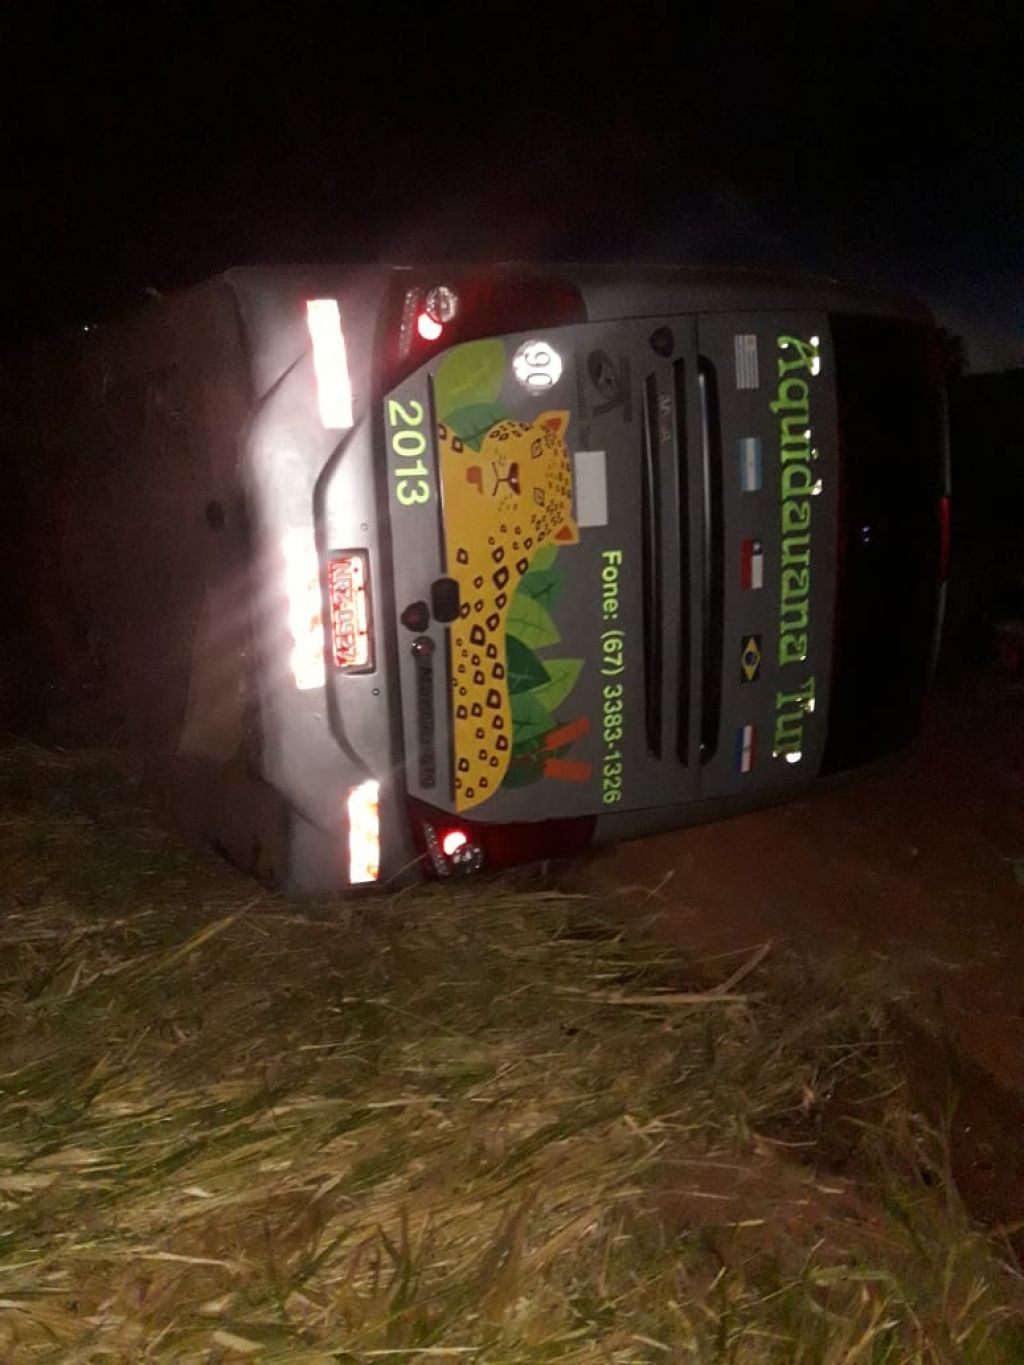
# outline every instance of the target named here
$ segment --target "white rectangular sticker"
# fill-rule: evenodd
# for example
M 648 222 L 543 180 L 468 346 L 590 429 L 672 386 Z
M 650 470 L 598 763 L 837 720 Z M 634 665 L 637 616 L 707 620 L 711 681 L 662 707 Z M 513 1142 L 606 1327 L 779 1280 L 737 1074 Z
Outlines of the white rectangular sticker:
M 608 525 L 608 509 L 606 463 L 606 454 L 604 450 L 574 452 L 575 517 L 578 527 L 602 527 Z
M 734 348 L 736 375 L 736 388 L 741 389 L 757 389 L 759 385 L 758 344 L 756 334 L 735 334 L 734 339 Z

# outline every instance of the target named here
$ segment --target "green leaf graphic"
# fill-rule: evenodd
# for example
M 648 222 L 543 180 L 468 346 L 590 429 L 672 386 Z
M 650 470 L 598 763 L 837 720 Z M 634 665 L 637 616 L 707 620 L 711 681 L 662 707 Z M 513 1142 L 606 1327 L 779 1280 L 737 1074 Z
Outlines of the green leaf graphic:
M 472 405 L 494 403 L 501 389 L 505 367 L 505 351 L 501 340 L 489 339 L 458 346 L 443 359 L 435 377 L 435 399 L 438 419 L 446 423 L 451 415 L 461 409 Z
M 528 648 L 533 650 L 560 642 L 560 636 L 557 626 L 543 605 L 527 594 L 518 590 L 511 604 L 506 624 L 507 637 L 518 639 Z
M 559 546 L 553 543 L 549 543 L 540 547 L 532 558 L 531 571 L 538 571 L 550 569 L 553 565 L 559 551 Z
M 551 569 L 531 569 L 522 579 L 517 592 L 527 594 L 550 612 L 560 597 L 563 585 L 562 575 Z
M 511 754 L 513 758 L 523 759 L 528 757 L 534 762 L 539 762 L 542 755 L 546 755 L 544 744 L 544 736 L 535 734 L 524 740 L 515 742 L 512 747 Z
M 563 702 L 575 685 L 583 664 L 583 659 L 555 659 L 545 661 L 545 667 L 549 676 L 549 681 L 531 692 L 522 695 L 536 700 L 546 712 L 553 713 Z
M 547 669 L 532 650 L 514 636 L 508 636 L 507 641 L 507 672 L 510 693 L 526 692 L 545 684 L 551 679 Z
M 447 418 L 447 424 L 462 441 L 473 449 L 479 451 L 484 438 L 491 427 L 506 417 L 505 411 L 496 403 L 478 403 L 459 408 Z
M 510 704 L 513 726 L 513 745 L 524 746 L 531 740 L 537 739 L 552 729 L 555 723 L 552 716 L 539 698 L 537 691 L 531 691 L 510 695 Z
M 541 763 L 531 758 L 514 755 L 502 780 L 501 786 L 507 788 L 517 788 L 533 784 L 543 778 L 543 767 Z

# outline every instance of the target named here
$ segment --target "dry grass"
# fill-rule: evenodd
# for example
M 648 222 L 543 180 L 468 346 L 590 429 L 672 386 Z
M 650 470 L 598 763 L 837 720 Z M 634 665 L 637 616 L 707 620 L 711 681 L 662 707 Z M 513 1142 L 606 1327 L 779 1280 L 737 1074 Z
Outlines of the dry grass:
M 0 1357 L 5 1362 L 473 1360 L 492 1362 L 993 1362 L 1021 1360 L 1016 1281 L 995 1248 L 971 1231 L 946 1174 L 941 1142 L 907 1108 L 886 1044 L 881 993 L 869 982 L 843 989 L 770 956 L 705 967 L 669 957 L 628 916 L 576 898 L 490 887 L 430 889 L 356 904 L 290 905 L 179 847 L 144 815 L 130 766 L 108 755 L 58 755 L 21 745 L 0 753 Z

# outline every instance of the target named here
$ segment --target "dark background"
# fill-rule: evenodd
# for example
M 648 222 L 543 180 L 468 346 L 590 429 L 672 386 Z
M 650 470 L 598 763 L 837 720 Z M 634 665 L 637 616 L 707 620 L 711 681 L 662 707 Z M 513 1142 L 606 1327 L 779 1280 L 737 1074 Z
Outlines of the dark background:
M 247 262 L 574 258 L 758 264 L 829 274 L 909 292 L 929 302 L 944 329 L 962 339 L 970 378 L 953 393 L 954 557 L 946 631 L 952 656 L 991 657 L 996 616 L 1024 617 L 1024 552 L 1019 510 L 1024 500 L 1024 61 L 1024 6 L 1007 4 L 787 3 L 562 6 L 525 2 L 416 10 L 350 5 L 97 7 L 93 12 L 51 3 L 9 4 L 0 11 L 0 113 L 7 184 L 0 205 L 0 409 L 12 408 L 11 375 L 29 337 L 61 326 L 98 321 L 136 300 Z M 21 451 L 0 442 L 0 577 L 10 586 L 23 576 L 20 539 L 38 533 L 19 513 Z M 17 594 L 0 589 L 0 613 L 21 629 Z
M 199 19 L 176 6 L 102 7 L 82 17 L 71 6 L 8 4 L 0 21 L 7 179 L 3 210 L 3 338 L 104 315 L 144 291 L 199 279 L 231 264 L 304 258 L 597 257 L 756 262 L 829 272 L 907 289 L 928 299 L 950 330 L 964 333 L 975 368 L 1007 367 L 1024 359 L 1020 281 L 1024 187 L 1021 7 L 974 4 L 821 3 L 727 5 L 526 4 L 397 11 L 380 6 L 214 6 Z

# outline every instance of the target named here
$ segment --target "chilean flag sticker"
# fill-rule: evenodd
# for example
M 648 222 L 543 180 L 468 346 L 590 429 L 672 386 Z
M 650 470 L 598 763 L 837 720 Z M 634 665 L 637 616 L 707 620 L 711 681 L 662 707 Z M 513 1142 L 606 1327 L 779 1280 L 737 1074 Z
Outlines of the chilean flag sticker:
M 743 589 L 762 589 L 764 582 L 764 559 L 763 548 L 761 539 L 747 539 L 741 540 L 741 585 Z
M 738 772 L 745 773 L 750 772 L 754 764 L 756 731 L 754 725 L 748 724 L 738 728 L 736 734 L 736 768 Z

